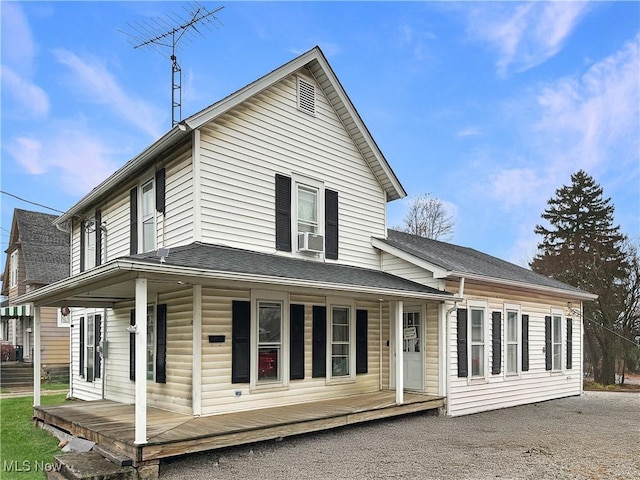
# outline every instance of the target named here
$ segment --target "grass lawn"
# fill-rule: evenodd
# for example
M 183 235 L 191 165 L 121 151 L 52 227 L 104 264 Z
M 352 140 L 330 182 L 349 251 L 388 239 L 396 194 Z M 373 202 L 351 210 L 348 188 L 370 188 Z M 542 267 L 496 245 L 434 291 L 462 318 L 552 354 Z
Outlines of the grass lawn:
M 25 397 L 0 399 L 0 477 L 4 480 L 14 479 L 18 480 L 41 479 L 45 478 L 44 468 L 47 464 L 52 465 L 54 455 L 60 452 L 57 446 L 59 442 L 57 438 L 32 424 L 31 420 L 33 413 L 33 396 Z M 41 396 L 41 404 L 46 405 L 60 404 L 64 402 L 66 393 Z

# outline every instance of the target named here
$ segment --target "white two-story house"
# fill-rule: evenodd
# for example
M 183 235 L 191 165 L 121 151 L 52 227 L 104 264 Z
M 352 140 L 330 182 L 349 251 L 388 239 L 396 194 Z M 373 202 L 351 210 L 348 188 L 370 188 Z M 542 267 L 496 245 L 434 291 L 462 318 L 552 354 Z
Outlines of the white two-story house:
M 386 203 L 404 197 L 405 191 L 356 110 L 320 49 L 316 47 L 182 122 L 109 177 L 55 221 L 71 235 L 71 277 L 24 296 L 21 302 L 72 308 L 73 398 L 135 404 L 135 445 L 150 443 L 146 414 L 148 407 L 196 418 L 391 391 L 394 402 L 400 406 L 411 392 L 440 399 L 447 414 L 455 415 L 581 393 L 582 335 L 581 302 L 594 296 L 478 252 L 391 231 L 386 228 Z

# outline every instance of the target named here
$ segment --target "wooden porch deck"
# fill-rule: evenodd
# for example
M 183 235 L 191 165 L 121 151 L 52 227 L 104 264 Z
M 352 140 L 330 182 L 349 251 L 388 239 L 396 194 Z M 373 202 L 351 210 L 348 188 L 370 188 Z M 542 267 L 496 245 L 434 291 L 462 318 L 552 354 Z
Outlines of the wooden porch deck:
M 138 465 L 163 458 L 295 435 L 405 414 L 436 409 L 444 406 L 444 398 L 414 393 L 405 393 L 403 405 L 395 405 L 395 391 L 380 391 L 375 393 L 354 395 L 336 399 L 240 412 L 198 417 L 170 412 L 154 408 L 147 408 L 147 430 L 148 444 L 134 445 L 134 406 L 108 401 L 76 401 L 54 406 L 40 406 L 34 408 L 34 418 L 104 446 L 129 457 Z

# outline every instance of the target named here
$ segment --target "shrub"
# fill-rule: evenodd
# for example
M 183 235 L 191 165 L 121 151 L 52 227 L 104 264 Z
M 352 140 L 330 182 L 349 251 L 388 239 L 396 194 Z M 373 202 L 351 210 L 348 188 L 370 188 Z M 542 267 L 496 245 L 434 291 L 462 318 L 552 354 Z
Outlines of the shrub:
M 9 343 L 2 342 L 0 348 L 0 359 L 3 361 L 16 361 L 16 350 L 14 346 Z

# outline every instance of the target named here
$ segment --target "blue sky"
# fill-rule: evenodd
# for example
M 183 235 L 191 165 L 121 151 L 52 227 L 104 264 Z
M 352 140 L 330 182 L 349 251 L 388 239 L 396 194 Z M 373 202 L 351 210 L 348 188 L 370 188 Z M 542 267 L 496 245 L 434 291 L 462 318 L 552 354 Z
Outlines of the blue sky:
M 409 194 L 429 193 L 443 201 L 456 220 L 452 243 L 468 246 L 524 266 L 533 256 L 538 239 L 532 232 L 549 198 L 581 168 L 599 181 L 616 208 L 615 219 L 625 233 L 637 239 L 640 233 L 640 2 L 461 2 L 265 2 L 202 2 L 209 9 L 226 6 L 218 15 L 221 26 L 183 47 L 177 56 L 183 71 L 183 118 L 194 113 L 319 44 L 355 106 Z M 1 96 L 1 189 L 63 211 L 171 127 L 171 62 L 154 51 L 134 50 L 123 31 L 131 31 L 130 23 L 182 14 L 188 4 L 180 2 L 1 2 Z M 43 210 L 2 194 L 2 249 L 6 249 L 13 208 Z M 389 204 L 389 227 L 402 223 L 407 199 Z

